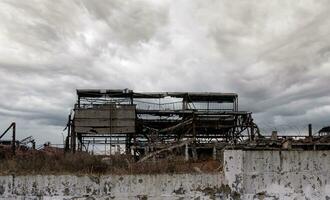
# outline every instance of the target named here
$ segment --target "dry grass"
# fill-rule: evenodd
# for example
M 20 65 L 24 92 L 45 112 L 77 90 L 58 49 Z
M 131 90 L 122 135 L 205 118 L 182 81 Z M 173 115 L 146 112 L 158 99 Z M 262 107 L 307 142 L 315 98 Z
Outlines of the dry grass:
M 185 173 L 208 172 L 218 172 L 221 168 L 221 162 L 211 160 L 191 162 L 193 161 L 186 162 L 182 157 L 176 157 L 169 159 L 164 159 L 156 161 L 149 161 L 141 163 L 136 163 L 133 158 L 125 155 L 118 155 L 109 157 L 94 156 L 86 153 L 66 154 L 46 154 L 42 152 L 36 151 L 28 154 L 20 154 L 14 157 L 8 158 L 2 157 L 0 160 L 0 172 L 2 175 L 11 174 L 21 175 L 32 174 L 75 174 L 79 175 L 86 174 L 151 174 L 174 173 Z

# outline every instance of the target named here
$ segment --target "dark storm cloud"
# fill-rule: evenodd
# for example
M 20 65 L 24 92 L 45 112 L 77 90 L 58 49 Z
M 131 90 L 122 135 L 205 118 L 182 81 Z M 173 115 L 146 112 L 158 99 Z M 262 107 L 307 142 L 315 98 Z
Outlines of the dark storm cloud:
M 1 81 L 0 112 L 0 124 L 3 128 L 12 121 L 18 121 L 19 130 L 25 136 L 32 134 L 40 140 L 62 141 L 61 131 L 65 125 L 67 116 L 75 100 L 75 88 L 129 88 L 146 91 L 159 90 L 186 91 L 214 91 L 239 93 L 241 109 L 254 111 L 256 120 L 264 130 L 268 127 L 301 126 L 309 122 L 322 125 L 327 123 L 326 119 L 330 114 L 330 90 L 328 86 L 330 75 L 330 4 L 327 0 L 274 1 L 270 0 L 262 1 L 185 1 L 150 1 L 146 0 L 136 1 L 117 0 L 103 1 L 7 1 L 0 1 L 0 77 Z

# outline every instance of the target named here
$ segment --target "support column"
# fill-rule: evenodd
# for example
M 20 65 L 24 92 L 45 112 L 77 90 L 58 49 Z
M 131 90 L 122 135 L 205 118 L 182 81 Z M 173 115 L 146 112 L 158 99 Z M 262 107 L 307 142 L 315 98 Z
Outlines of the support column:
M 79 133 L 77 134 L 78 142 L 78 151 L 82 151 L 83 142 L 82 135 L 83 134 Z
M 198 157 L 197 155 L 196 144 L 196 128 L 195 119 L 195 115 L 193 115 L 193 123 L 192 121 L 193 129 L 193 139 L 192 152 L 193 160 L 196 161 Z
M 71 134 L 71 152 L 74 153 L 75 153 L 76 149 L 76 134 L 74 130 L 74 127 L 72 127 Z
M 184 110 L 188 109 L 188 104 L 187 106 L 188 102 L 187 104 L 187 99 L 188 98 L 184 97 L 182 103 L 182 109 Z
M 67 130 L 68 130 L 67 135 L 65 142 L 65 151 L 69 151 L 70 147 L 70 138 L 72 137 L 71 134 L 71 113 L 68 117 Z
M 131 138 L 130 134 L 126 134 L 126 139 L 125 143 L 126 153 L 127 155 L 131 155 Z
M 213 160 L 215 160 L 217 159 L 217 151 L 216 146 L 214 143 L 213 150 L 213 156 L 212 154 Z
M 78 108 L 80 108 L 80 96 L 78 96 Z
M 189 161 L 189 150 L 188 143 L 186 143 L 185 146 L 185 161 Z

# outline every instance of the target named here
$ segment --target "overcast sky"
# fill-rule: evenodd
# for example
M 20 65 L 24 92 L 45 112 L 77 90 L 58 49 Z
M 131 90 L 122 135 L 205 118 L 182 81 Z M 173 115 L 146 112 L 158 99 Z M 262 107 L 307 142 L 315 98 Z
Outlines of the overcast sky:
M 330 25 L 330 0 L 298 0 L 294 1 L 256 0 L 243 1 L 239 0 L 143 0 L 139 1 L 125 0 L 92 1 L 46 0 L 40 1 L 0 0 L 0 131 L 6 129 L 12 120 L 17 122 L 19 139 L 33 134 L 39 144 L 48 141 L 55 143 L 62 143 L 62 131 L 65 126 L 68 115 L 75 101 L 75 88 L 128 88 L 140 91 L 198 91 L 235 92 L 239 94 L 240 109 L 253 111 L 257 123 L 266 132 L 274 127 L 283 132 L 290 127 L 301 133 L 309 121 L 318 126 L 330 124 Z

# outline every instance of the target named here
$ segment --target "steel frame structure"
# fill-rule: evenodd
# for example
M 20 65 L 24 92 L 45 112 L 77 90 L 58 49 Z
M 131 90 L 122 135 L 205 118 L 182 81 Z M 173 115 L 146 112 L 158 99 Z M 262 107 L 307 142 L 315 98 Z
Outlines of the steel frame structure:
M 69 115 L 68 126 L 68 134 L 66 147 L 72 151 L 81 150 L 88 150 L 88 145 L 94 144 L 125 145 L 126 152 L 138 155 L 143 155 L 148 151 L 154 151 L 170 144 L 174 144 L 181 141 L 192 140 L 195 146 L 215 143 L 218 142 L 232 144 L 236 144 L 248 140 L 254 140 L 259 133 L 259 129 L 253 120 L 251 112 L 243 111 L 239 111 L 238 106 L 238 95 L 234 93 L 188 92 L 134 92 L 128 89 L 111 90 L 85 89 L 77 89 L 77 101 L 73 110 L 73 115 Z M 76 112 L 105 105 L 127 105 L 134 106 L 135 110 L 135 127 L 133 131 L 122 133 L 121 131 L 115 132 L 111 131 L 111 124 L 108 132 L 98 133 L 91 131 L 77 131 L 76 122 Z

